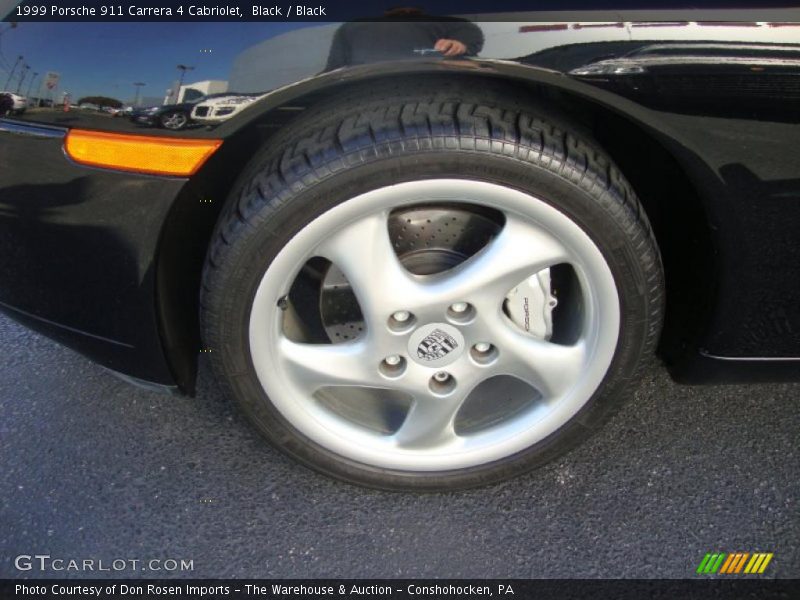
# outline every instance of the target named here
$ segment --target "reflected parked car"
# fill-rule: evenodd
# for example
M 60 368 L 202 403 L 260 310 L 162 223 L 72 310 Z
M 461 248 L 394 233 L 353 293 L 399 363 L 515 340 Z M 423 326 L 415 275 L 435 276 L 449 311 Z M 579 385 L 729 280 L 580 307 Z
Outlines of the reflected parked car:
M 183 129 L 190 125 L 193 119 L 191 117 L 192 110 L 197 104 L 213 97 L 228 94 L 216 94 L 212 95 L 201 96 L 193 100 L 177 104 L 172 104 L 136 109 L 132 110 L 131 120 L 136 123 L 154 127 L 158 127 L 175 131 Z
M 10 97 L 13 102 L 13 106 L 10 108 L 10 114 L 16 115 L 20 115 L 24 113 L 26 109 L 27 105 L 27 98 L 18 94 L 6 91 L 0 91 L 0 94 Z
M 234 94 L 228 93 L 209 96 L 196 103 L 193 107 L 191 114 L 191 119 L 199 123 L 208 124 L 215 124 L 228 120 L 265 95 L 266 94 Z
M 121 108 L 111 114 L 115 117 L 130 117 L 134 114 L 135 110 L 133 106 L 128 106 Z

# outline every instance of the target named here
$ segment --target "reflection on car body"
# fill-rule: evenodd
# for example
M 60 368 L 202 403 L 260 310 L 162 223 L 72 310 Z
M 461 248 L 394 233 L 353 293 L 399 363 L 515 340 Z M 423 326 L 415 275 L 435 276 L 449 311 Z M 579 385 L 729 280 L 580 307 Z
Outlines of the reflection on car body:
M 203 96 L 178 104 L 164 104 L 157 106 L 152 106 L 141 108 L 131 108 L 130 119 L 134 123 L 173 130 L 181 130 L 191 124 L 191 114 L 192 110 L 197 103 L 212 97 L 211 95 Z
M 18 94 L 7 91 L 0 91 L 0 95 L 5 96 L 10 103 L 6 110 L 9 113 L 15 115 L 22 115 L 25 111 L 27 107 L 27 98 Z
M 206 98 L 196 103 L 193 107 L 191 113 L 191 119 L 196 122 L 206 124 L 212 124 L 219 123 L 231 118 L 248 106 L 261 98 L 264 94 L 239 94 L 229 93 Z

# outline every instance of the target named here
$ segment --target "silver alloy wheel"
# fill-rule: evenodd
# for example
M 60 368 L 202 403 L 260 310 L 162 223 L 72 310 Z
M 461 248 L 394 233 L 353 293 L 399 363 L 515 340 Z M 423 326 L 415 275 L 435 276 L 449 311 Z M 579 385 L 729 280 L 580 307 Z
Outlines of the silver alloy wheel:
M 409 471 L 445 471 L 485 464 L 508 457 L 547 438 L 575 416 L 600 386 L 613 359 L 619 334 L 620 310 L 616 282 L 600 250 L 585 232 L 560 210 L 526 193 L 496 184 L 462 179 L 437 179 L 404 183 L 377 189 L 346 201 L 323 213 L 298 232 L 280 251 L 264 273 L 253 302 L 249 325 L 250 354 L 258 379 L 275 407 L 301 433 L 334 453 L 372 466 Z M 503 213 L 504 223 L 500 232 L 473 256 L 454 268 L 432 276 L 413 275 L 400 264 L 386 226 L 392 209 L 421 205 L 454 204 L 493 208 Z M 325 257 L 346 275 L 363 314 L 365 332 L 356 339 L 330 345 L 295 342 L 284 333 L 282 305 L 302 266 L 313 257 Z M 566 345 L 528 336 L 503 311 L 504 298 L 518 283 L 547 267 L 569 263 L 577 278 L 582 308 L 578 336 Z M 388 434 L 369 430 L 321 405 L 316 394 L 320 389 L 338 387 L 397 390 L 413 400 L 400 428 Z M 476 387 L 497 376 L 512 376 L 542 394 L 536 404 L 476 433 L 461 434 L 454 425 L 459 410 Z M 450 340 L 444 358 L 428 361 L 414 353 L 420 342 L 430 336 Z M 493 360 L 479 360 L 474 345 L 490 346 Z M 410 313 L 405 327 L 392 326 L 394 314 Z M 450 308 L 463 309 L 466 302 L 469 318 L 463 319 Z
M 175 112 L 169 114 L 167 118 L 163 119 L 162 124 L 165 128 L 170 129 L 179 129 L 185 125 L 187 121 L 186 115 L 180 112 Z

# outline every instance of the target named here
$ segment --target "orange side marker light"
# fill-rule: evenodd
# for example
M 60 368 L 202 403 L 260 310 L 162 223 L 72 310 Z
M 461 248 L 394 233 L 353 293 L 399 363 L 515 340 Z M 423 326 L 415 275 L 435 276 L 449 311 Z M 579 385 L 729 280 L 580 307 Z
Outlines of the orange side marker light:
M 193 139 L 145 136 L 101 132 L 73 129 L 68 132 L 65 143 L 65 149 L 68 156 L 77 163 L 92 166 L 159 175 L 192 176 L 222 144 L 222 140 L 206 139 Z

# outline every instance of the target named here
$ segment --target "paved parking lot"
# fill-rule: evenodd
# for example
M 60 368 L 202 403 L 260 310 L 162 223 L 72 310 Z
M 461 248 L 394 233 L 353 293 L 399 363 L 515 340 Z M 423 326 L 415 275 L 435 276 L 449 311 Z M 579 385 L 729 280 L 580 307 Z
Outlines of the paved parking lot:
M 498 486 L 461 493 L 418 495 L 363 490 L 313 474 L 265 445 L 222 395 L 203 363 L 198 398 L 172 398 L 134 389 L 78 355 L 0 316 L 0 490 L 0 577 L 39 576 L 35 571 L 19 573 L 13 563 L 19 554 L 44 554 L 67 559 L 191 559 L 194 570 L 172 575 L 202 577 L 689 577 L 708 551 L 767 551 L 776 553 L 766 575 L 800 578 L 800 475 L 797 444 L 800 427 L 800 385 L 685 387 L 672 383 L 661 366 L 654 366 L 632 401 L 598 436 L 567 456 L 531 474 Z M 124 571 L 117 576 L 162 576 L 168 573 Z

